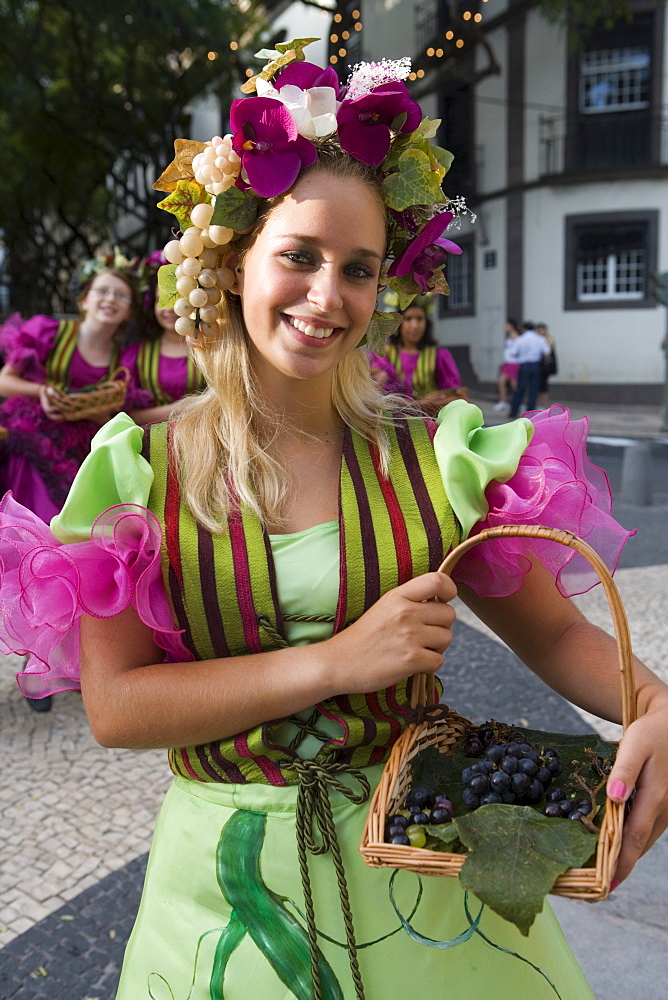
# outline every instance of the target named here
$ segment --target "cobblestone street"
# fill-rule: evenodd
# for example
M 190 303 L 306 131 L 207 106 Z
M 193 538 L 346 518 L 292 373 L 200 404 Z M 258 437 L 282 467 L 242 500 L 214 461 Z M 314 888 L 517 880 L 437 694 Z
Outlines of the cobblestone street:
M 0 1000 L 111 1000 L 137 902 L 154 820 L 170 777 L 164 751 L 106 750 L 96 745 L 89 732 L 79 693 L 55 695 L 51 713 L 35 714 L 20 695 L 13 676 L 20 665 L 19 657 L 0 658 L 0 744 L 4 774 L 0 789 Z M 665 943 L 668 930 L 668 841 L 665 837 L 607 903 L 593 907 L 560 898 L 553 903 L 599 1000 L 665 999 Z M 491 716 L 541 728 L 583 732 L 593 727 L 608 737 L 619 731 L 578 711 L 549 691 L 460 605 L 455 641 L 443 669 L 446 701 L 478 721 Z M 660 482 L 653 507 L 618 507 L 615 512 L 625 526 L 639 528 L 639 535 L 629 543 L 616 578 L 627 608 L 636 653 L 668 681 L 668 542 L 665 532 L 668 496 Z M 577 600 L 586 614 L 607 629 L 610 625 L 605 595 L 598 590 Z

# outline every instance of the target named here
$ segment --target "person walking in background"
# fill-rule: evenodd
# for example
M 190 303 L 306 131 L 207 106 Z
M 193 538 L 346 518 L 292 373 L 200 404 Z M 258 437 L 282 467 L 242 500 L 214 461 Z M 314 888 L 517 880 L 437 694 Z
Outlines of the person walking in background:
M 517 385 L 512 401 L 509 415 L 512 420 L 518 415 L 522 402 L 526 396 L 526 411 L 531 411 L 536 408 L 537 398 L 540 385 L 543 358 L 550 353 L 550 348 L 545 338 L 538 334 L 532 322 L 524 322 L 523 331 L 515 340 L 516 350 L 516 361 L 519 365 Z
M 548 332 L 548 326 L 544 323 L 540 323 L 536 325 L 536 332 L 543 337 L 549 346 L 550 350 L 550 355 L 543 355 L 541 375 L 538 397 L 538 409 L 547 409 L 549 404 L 549 392 L 548 381 L 551 376 L 558 374 L 558 369 L 554 341 Z
M 422 410 L 429 414 L 435 414 L 454 397 L 452 390 L 461 386 L 461 377 L 451 352 L 446 348 L 438 346 L 433 334 L 433 326 L 425 304 L 414 302 L 402 312 L 402 321 L 397 333 L 390 337 L 384 358 L 369 351 L 372 373 L 385 392 L 392 392 L 414 398 Z
M 505 335 L 503 362 L 499 370 L 497 385 L 499 400 L 494 406 L 494 410 L 507 412 L 510 408 L 509 397 L 516 389 L 519 365 L 515 359 L 516 355 L 516 340 L 520 336 L 517 322 L 513 319 L 507 319 L 504 327 Z

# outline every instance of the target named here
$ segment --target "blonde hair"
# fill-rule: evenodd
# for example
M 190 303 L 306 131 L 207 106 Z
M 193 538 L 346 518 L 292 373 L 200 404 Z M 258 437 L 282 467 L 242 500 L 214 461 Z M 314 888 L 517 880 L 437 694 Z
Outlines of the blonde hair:
M 239 297 L 226 291 L 221 304 L 223 335 L 218 341 L 193 353 L 209 387 L 203 393 L 186 398 L 176 414 L 173 438 L 182 494 L 194 518 L 211 532 L 224 533 L 233 495 L 265 524 L 280 525 L 290 481 L 289 472 L 271 452 L 272 441 L 282 431 L 275 414 L 265 411 L 256 381 Z M 365 348 L 356 348 L 338 363 L 333 373 L 332 404 L 345 424 L 378 447 L 382 469 L 386 473 L 389 460 L 389 444 L 385 427 L 394 411 L 407 408 L 405 400 L 383 394 L 372 378 Z M 310 172 L 321 172 L 362 181 L 376 193 L 380 209 L 386 214 L 376 173 L 331 143 L 324 143 Z M 271 211 L 280 203 L 282 197 L 263 202 L 253 232 L 240 237 L 229 247 L 243 259 L 264 226 Z

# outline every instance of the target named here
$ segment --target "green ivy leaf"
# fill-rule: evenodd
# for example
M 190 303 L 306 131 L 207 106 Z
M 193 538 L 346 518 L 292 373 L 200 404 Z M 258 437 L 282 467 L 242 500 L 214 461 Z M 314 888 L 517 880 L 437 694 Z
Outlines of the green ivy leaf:
M 445 173 L 448 172 L 454 159 L 454 155 L 448 150 L 430 143 L 430 156 L 441 166 Z
M 402 112 L 393 119 L 390 125 L 391 131 L 398 134 L 401 130 L 407 119 L 407 112 Z
M 441 268 L 432 273 L 429 283 L 430 291 L 435 294 L 450 295 L 450 290 L 443 269 Z
M 402 275 L 389 278 L 387 283 L 398 296 L 398 307 L 400 311 L 404 310 L 420 292 L 420 288 L 414 280 L 411 275 Z
M 176 277 L 175 275 L 176 265 L 171 264 L 161 266 L 158 270 L 158 285 L 159 291 L 158 308 L 171 308 L 179 297 L 180 297 L 176 289 Z
M 436 136 L 442 121 L 441 119 L 431 120 L 425 116 L 416 130 L 416 133 L 424 138 L 430 139 Z
M 258 197 L 236 187 L 232 186 L 216 196 L 214 210 L 210 225 L 224 226 L 238 232 L 242 232 L 252 226 L 257 215 Z
M 441 190 L 437 172 L 433 170 L 430 158 L 425 152 L 415 149 L 409 149 L 400 156 L 397 166 L 397 171 L 384 178 L 382 186 L 384 200 L 389 207 L 398 211 L 403 211 L 410 206 L 442 203 L 447 201 Z
M 528 806 L 489 804 L 467 815 L 455 817 L 455 822 L 461 842 L 470 850 L 459 876 L 463 887 L 474 894 L 503 918 L 513 922 L 526 937 L 537 914 L 542 910 L 544 899 L 551 889 L 557 877 L 570 867 L 580 867 L 593 853 L 596 838 L 579 823 L 545 817 Z
M 384 353 L 385 345 L 389 337 L 396 332 L 401 322 L 401 316 L 395 312 L 386 312 L 374 310 L 370 324 L 367 330 L 366 335 L 362 343 L 375 353 L 382 356 Z
M 177 219 L 182 232 L 191 227 L 190 215 L 195 205 L 205 202 L 210 202 L 211 198 L 202 186 L 196 180 L 179 180 L 171 193 L 159 203 L 157 207 L 169 212 Z

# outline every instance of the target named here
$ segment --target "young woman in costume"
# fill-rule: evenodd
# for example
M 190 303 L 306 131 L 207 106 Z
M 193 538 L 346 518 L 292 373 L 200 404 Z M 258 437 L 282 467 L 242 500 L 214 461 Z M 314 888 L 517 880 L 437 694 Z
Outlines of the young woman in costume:
M 157 292 L 157 270 L 149 280 L 149 285 L 143 297 L 141 312 L 138 322 L 138 341 L 129 346 L 126 355 L 126 364 L 131 365 L 136 372 L 139 388 L 150 393 L 150 403 L 132 411 L 131 416 L 140 425 L 167 420 L 175 403 L 187 395 L 205 387 L 201 372 L 195 363 L 190 349 L 184 338 L 175 331 L 175 324 L 178 318 L 172 307 L 160 308 Z M 156 266 L 168 263 L 159 251 L 147 259 L 146 264 Z
M 461 386 L 461 377 L 453 356 L 447 348 L 439 347 L 434 339 L 432 323 L 424 305 L 414 302 L 401 312 L 401 321 L 398 331 L 390 337 L 383 357 L 370 352 L 370 361 L 373 372 L 384 373 L 383 387 L 386 392 L 396 392 L 417 400 L 420 409 L 433 416 L 452 399 L 452 394 L 443 391 Z
M 388 898 L 388 872 L 365 867 L 357 850 L 372 789 L 407 718 L 412 674 L 437 670 L 450 643 L 455 582 L 436 572 L 444 552 L 473 530 L 503 520 L 555 523 L 591 537 L 612 567 L 629 533 L 611 520 L 606 476 L 583 457 L 586 422 L 570 422 L 563 407 L 486 430 L 479 410 L 462 400 L 446 406 L 436 422 L 406 414 L 374 385 L 362 343 L 383 319 L 373 314 L 390 232 L 397 236 L 377 173 L 395 139 L 388 125 L 405 113 L 403 138 L 419 142 L 420 110 L 407 94 L 404 62 L 359 70 L 340 105 L 334 72 L 299 61 L 283 69 L 269 95 L 235 102 L 231 115 L 235 159 L 221 154 L 238 195 L 217 204 L 255 209 L 222 246 L 220 322 L 206 321 L 181 303 L 179 328 L 195 343 L 208 388 L 185 402 L 174 422 L 141 430 L 122 414 L 102 428 L 51 535 L 43 528 L 37 544 L 47 547 L 55 593 L 72 595 L 61 614 L 80 623 L 82 693 L 95 737 L 105 746 L 166 747 L 175 777 L 159 817 L 139 914 L 126 954 L 118 1000 L 149 996 L 272 1000 L 404 996 L 420 981 L 434 996 L 506 1000 L 553 994 L 531 966 L 487 945 L 478 935 L 446 951 L 423 947 L 402 932 Z M 614 641 L 586 622 L 568 599 L 572 550 L 531 549 L 510 541 L 500 561 L 483 553 L 462 565 L 458 593 L 546 682 L 599 716 L 620 719 L 619 679 Z M 616 875 L 621 880 L 668 824 L 668 689 L 637 663 L 639 718 L 626 732 L 607 790 L 618 801 L 636 791 Z M 75 685 L 74 631 L 59 632 L 48 618 L 49 586 L 18 578 L 16 551 L 31 551 L 35 518 L 5 497 L 0 522 L 0 554 L 15 553 L 4 565 L 3 592 L 28 587 L 32 611 L 30 626 L 12 617 L 13 642 L 30 643 L 33 657 L 20 683 L 44 690 Z M 479 926 L 489 939 L 539 966 L 568 1000 L 591 1000 L 592 994 L 547 904 L 526 937 L 487 909 Z M 430 938 L 452 940 L 468 927 L 457 879 L 425 879 L 419 902 L 413 875 L 397 879 L 397 906 Z M 224 183 L 197 159 L 179 169 L 205 189 Z M 314 111 L 298 119 L 307 139 L 279 97 L 294 99 L 298 87 Z M 405 231 L 405 249 L 444 226 L 432 210 L 418 231 Z M 198 268 L 186 251 L 175 274 L 179 295 L 193 294 L 181 277 Z M 567 481 L 570 511 L 554 494 Z
M 121 342 L 136 303 L 135 292 L 129 276 L 123 270 L 107 269 L 94 275 L 84 287 L 80 300 L 81 319 L 58 321 L 42 315 L 35 316 L 25 322 L 12 318 L 0 328 L 0 344 L 5 362 L 0 374 L 0 395 L 6 398 L 0 407 L 0 423 L 10 432 L 1 445 L 5 463 L 0 468 L 3 493 L 10 488 L 15 499 L 39 515 L 47 524 L 61 508 L 76 473 L 90 448 L 90 443 L 99 426 L 114 414 L 110 413 L 86 420 L 65 421 L 54 402 L 54 387 L 76 390 L 87 388 L 108 377 L 121 362 Z

